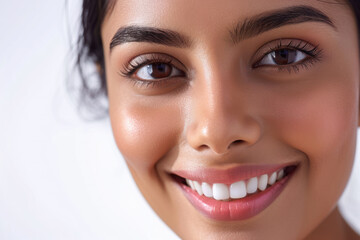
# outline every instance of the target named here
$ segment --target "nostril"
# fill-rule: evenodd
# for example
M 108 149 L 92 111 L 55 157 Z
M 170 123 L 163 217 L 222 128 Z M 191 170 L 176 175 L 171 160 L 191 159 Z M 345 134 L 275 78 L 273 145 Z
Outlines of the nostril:
M 233 146 L 239 145 L 245 142 L 242 140 L 236 140 L 232 142 L 228 147 L 228 149 Z
M 211 149 L 218 153 L 220 153 L 224 151 L 226 152 L 226 151 L 230 149 L 230 147 L 234 147 L 238 145 L 244 144 L 245 141 L 243 140 L 236 140 L 232 142 L 226 147 L 227 146 L 222 146 L 225 147 L 221 149 L 223 149 L 223 151 L 220 149 L 216 147 L 218 146 L 210 146 L 206 144 L 203 144 L 198 147 L 197 150 L 202 151 L 207 149 Z
M 198 148 L 199 152 L 200 151 L 204 150 L 210 147 L 205 144 L 202 145 L 201 144 Z

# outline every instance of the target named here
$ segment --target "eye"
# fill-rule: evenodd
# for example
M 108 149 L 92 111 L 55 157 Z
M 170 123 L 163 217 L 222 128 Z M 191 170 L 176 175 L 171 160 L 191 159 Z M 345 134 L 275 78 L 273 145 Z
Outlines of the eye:
M 275 69 L 279 71 L 287 70 L 289 73 L 294 72 L 298 72 L 302 69 L 307 69 L 313 65 L 317 62 L 321 60 L 322 56 L 322 51 L 319 47 L 319 45 L 315 45 L 307 41 L 300 39 L 290 39 L 276 39 L 263 45 L 255 54 L 254 59 L 258 59 L 252 66 L 253 69 L 264 67 L 267 67 Z
M 307 54 L 299 50 L 295 49 L 288 48 L 284 48 L 282 49 L 278 49 L 268 53 L 256 64 L 257 66 L 266 65 L 276 65 L 274 66 L 288 65 L 300 62 L 307 58 L 308 56 Z
M 182 76 L 184 76 L 184 72 L 175 67 L 169 63 L 159 62 L 155 62 L 143 66 L 138 68 L 135 72 L 134 75 L 138 78 L 142 80 L 154 80 L 168 78 Z

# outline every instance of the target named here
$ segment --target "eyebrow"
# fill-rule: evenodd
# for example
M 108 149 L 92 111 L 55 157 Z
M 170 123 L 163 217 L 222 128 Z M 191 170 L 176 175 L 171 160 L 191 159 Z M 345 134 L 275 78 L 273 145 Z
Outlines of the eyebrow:
M 285 8 L 278 10 L 263 13 L 253 17 L 244 20 L 237 23 L 233 29 L 229 31 L 231 39 L 235 44 L 241 41 L 255 36 L 270 30 L 281 27 L 286 25 L 295 24 L 306 22 L 321 22 L 329 25 L 336 29 L 336 28 L 330 18 L 318 9 L 308 6 L 300 5 Z M 181 48 L 188 48 L 191 46 L 191 42 L 190 38 L 180 33 L 171 30 L 152 27 L 133 25 L 132 25 L 119 28 L 113 37 L 110 43 L 110 52 L 115 46 L 131 42 L 145 42 Z
M 236 24 L 233 30 L 230 31 L 230 35 L 233 42 L 237 43 L 241 41 L 255 36 L 270 30 L 281 27 L 287 25 L 302 23 L 307 22 L 320 22 L 325 23 L 336 29 L 335 25 L 333 23 L 329 17 L 319 10 L 315 8 L 308 6 L 303 5 L 299 5 L 264 13 L 244 20 Z
M 120 27 L 112 39 L 110 46 L 110 50 L 116 46 L 122 44 L 130 42 L 145 42 L 159 44 L 181 48 L 185 48 L 190 47 L 191 43 L 190 39 L 186 36 L 172 30 L 156 28 L 152 27 L 138 26 L 135 25 L 133 26 Z

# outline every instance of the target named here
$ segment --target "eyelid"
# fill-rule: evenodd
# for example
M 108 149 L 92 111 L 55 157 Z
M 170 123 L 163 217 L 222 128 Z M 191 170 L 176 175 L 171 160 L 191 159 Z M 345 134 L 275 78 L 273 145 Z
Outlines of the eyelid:
M 256 52 L 251 62 L 252 67 L 254 68 L 258 67 L 255 65 L 257 64 L 268 54 L 276 50 L 283 49 L 287 48 L 301 51 L 307 54 L 311 57 L 314 57 L 321 51 L 314 53 L 314 55 L 309 54 L 309 52 L 318 50 L 317 49 L 317 45 L 314 45 L 310 42 L 299 39 L 294 39 L 288 38 L 290 39 L 277 39 L 267 43 L 261 46 Z
M 179 60 L 172 56 L 164 53 L 160 53 L 154 52 L 156 53 L 148 53 L 139 55 L 133 58 L 125 64 L 122 66 L 123 70 L 120 71 L 120 75 L 124 76 L 125 77 L 130 77 L 139 69 L 144 66 L 152 63 L 163 62 L 172 65 L 182 71 L 187 72 L 187 70 L 186 66 L 179 61 Z

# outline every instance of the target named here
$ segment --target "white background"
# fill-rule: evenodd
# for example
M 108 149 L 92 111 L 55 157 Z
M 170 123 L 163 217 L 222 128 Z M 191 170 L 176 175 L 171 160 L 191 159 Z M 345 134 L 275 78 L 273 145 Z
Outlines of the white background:
M 53 0 L 10 1 L 0 0 L 0 139 L 0 239 L 7 240 L 14 239 L 18 240 L 27 239 L 45 240 L 52 239 L 84 239 L 88 240 L 119 239 L 178 239 L 159 219 L 146 204 L 134 184 L 121 156 L 114 143 L 108 119 L 92 122 L 84 122 L 78 117 L 75 107 L 75 102 L 70 100 L 65 88 L 65 79 L 69 77 L 70 43 L 74 38 L 74 32 L 78 23 L 80 0 L 69 2 L 67 7 L 65 1 Z M 360 232 L 360 163 L 357 159 L 350 183 L 341 200 L 341 208 L 348 221 Z M 329 187 L 337 183 L 329 182 Z

